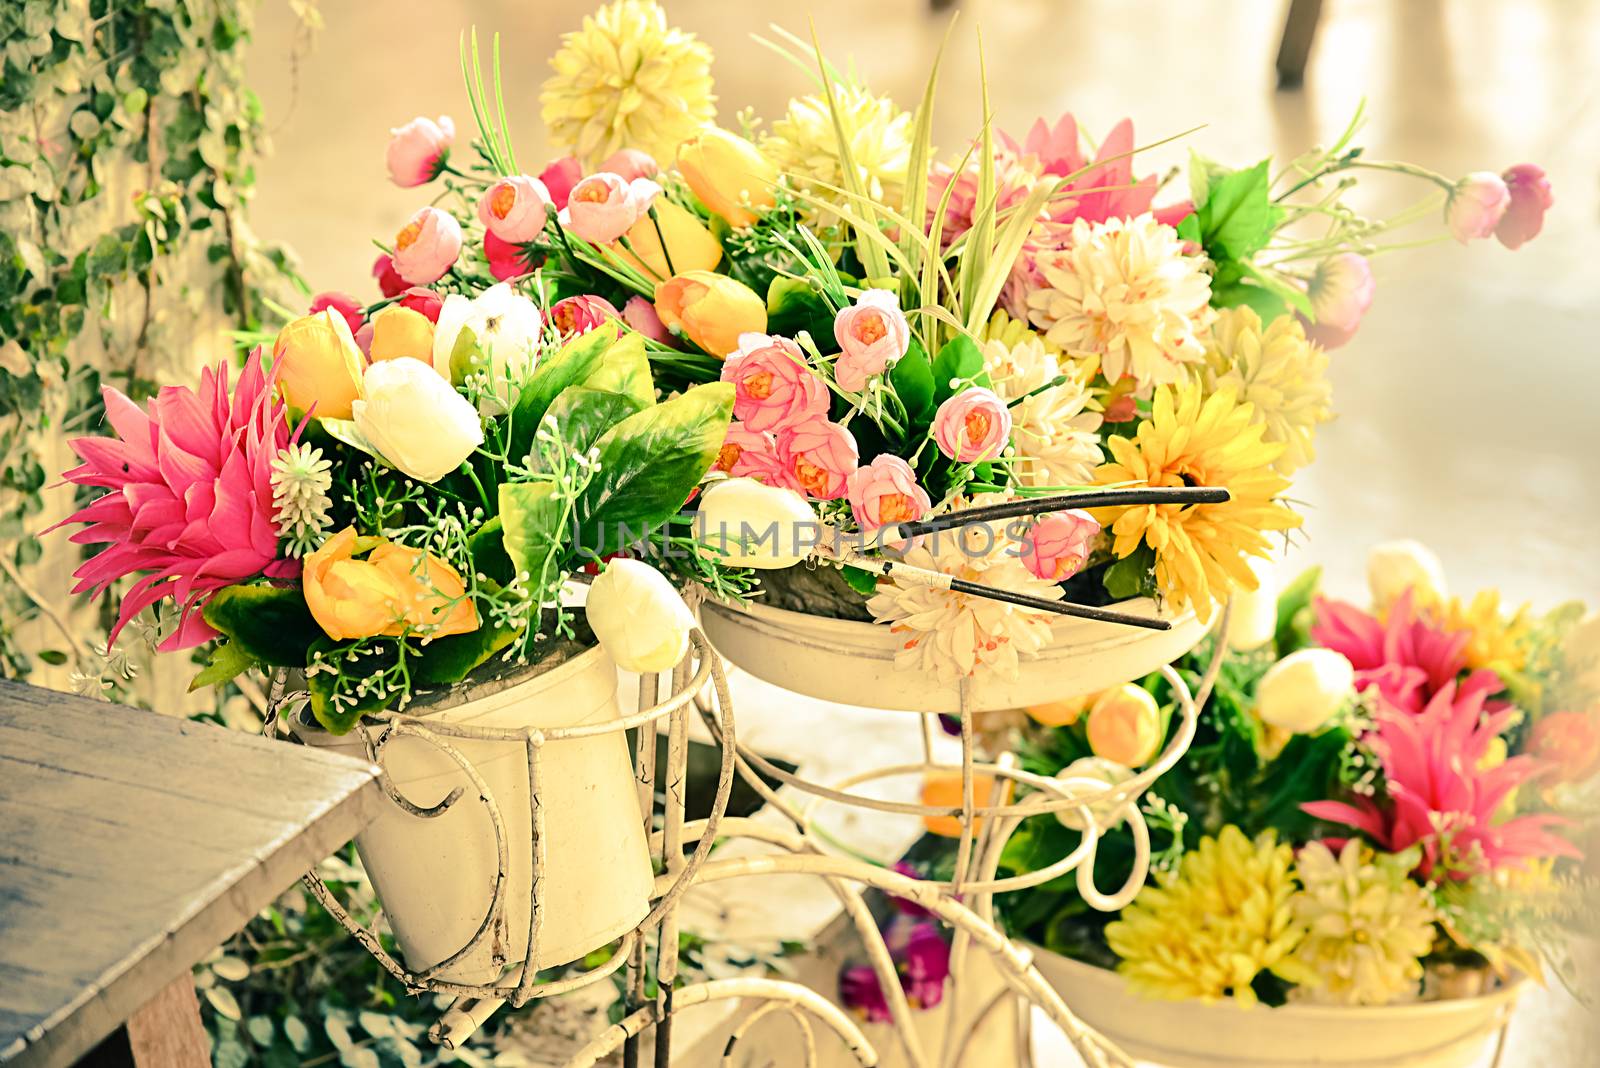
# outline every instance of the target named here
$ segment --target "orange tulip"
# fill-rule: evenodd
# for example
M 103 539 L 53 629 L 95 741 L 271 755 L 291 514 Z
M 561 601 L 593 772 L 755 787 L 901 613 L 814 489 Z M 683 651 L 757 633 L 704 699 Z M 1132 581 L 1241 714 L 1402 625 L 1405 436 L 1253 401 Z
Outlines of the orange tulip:
M 755 209 L 770 208 L 774 203 L 773 189 L 778 177 L 776 169 L 750 141 L 716 127 L 708 127 L 678 147 L 678 169 L 696 196 L 711 210 L 735 227 L 748 227 L 757 220 Z
M 1095 695 L 1090 694 L 1026 707 L 1026 714 L 1039 724 L 1048 727 L 1059 727 L 1070 726 L 1076 723 L 1093 702 Z
M 765 301 L 736 279 L 706 271 L 692 271 L 675 277 L 657 286 L 655 292 L 655 308 L 664 325 L 683 334 L 709 354 L 722 358 L 737 350 L 741 333 L 765 333 L 767 321 Z
M 408 356 L 431 364 L 435 329 L 432 321 L 419 311 L 399 305 L 390 305 L 377 312 L 372 318 L 372 338 L 369 353 L 372 363 Z
M 424 640 L 476 630 L 480 624 L 474 604 L 466 598 L 463 580 L 453 568 L 435 556 L 377 539 L 358 539 L 353 526 L 336 534 L 305 559 L 301 584 L 307 605 L 318 625 L 334 640 L 401 635 L 409 631 L 422 631 Z M 363 541 L 379 541 L 366 560 L 356 560 L 353 555 L 364 548 Z
M 958 809 L 962 806 L 962 776 L 960 770 L 946 769 L 933 769 L 925 773 L 920 802 L 925 805 Z M 924 825 L 930 833 L 946 837 L 959 838 L 962 832 L 960 816 L 924 816 Z M 975 772 L 973 779 L 975 808 L 989 806 L 994 786 L 994 776 Z M 979 817 L 974 819 L 974 835 L 981 831 L 983 819 Z M 1007 783 L 1004 797 L 1008 802 L 1010 794 L 1010 784 Z

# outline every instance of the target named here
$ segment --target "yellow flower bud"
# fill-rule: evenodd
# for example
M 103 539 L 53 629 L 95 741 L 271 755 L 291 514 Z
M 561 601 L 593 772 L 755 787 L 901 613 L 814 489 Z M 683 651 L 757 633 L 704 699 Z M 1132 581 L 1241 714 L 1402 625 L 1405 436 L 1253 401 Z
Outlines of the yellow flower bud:
M 1137 768 L 1154 757 L 1162 741 L 1160 712 L 1152 696 L 1138 685 L 1126 684 L 1101 694 L 1089 709 L 1086 733 L 1090 747 L 1094 754 L 1130 768 Z
M 1025 709 L 1027 715 L 1042 726 L 1051 727 L 1071 726 L 1077 722 L 1088 708 L 1095 695 L 1091 694 L 1030 706 Z
M 372 339 L 369 352 L 372 363 L 408 356 L 431 364 L 435 325 L 421 312 L 398 305 L 390 305 L 377 312 L 372 318 Z
M 709 354 L 723 358 L 737 350 L 741 333 L 765 333 L 767 321 L 765 301 L 748 287 L 729 277 L 706 271 L 690 271 L 657 285 L 655 292 L 656 310 L 664 325 L 683 334 Z
M 758 219 L 754 210 L 774 205 L 773 186 L 777 179 L 777 170 L 750 141 L 716 127 L 707 127 L 679 147 L 677 168 L 691 189 L 706 207 L 736 228 L 749 226 Z
M 274 344 L 273 355 L 278 385 L 286 402 L 299 412 L 310 411 L 315 403 L 315 415 L 320 418 L 350 419 L 365 361 L 344 317 L 332 308 L 291 321 L 281 329 Z
M 653 203 L 654 219 L 648 214 L 641 216 L 625 234 L 631 251 L 619 242 L 611 248 L 620 260 L 652 279 L 665 279 L 677 274 L 712 270 L 721 262 L 723 251 L 717 240 L 695 214 L 659 195 Z M 662 251 L 662 238 L 665 238 L 667 254 Z

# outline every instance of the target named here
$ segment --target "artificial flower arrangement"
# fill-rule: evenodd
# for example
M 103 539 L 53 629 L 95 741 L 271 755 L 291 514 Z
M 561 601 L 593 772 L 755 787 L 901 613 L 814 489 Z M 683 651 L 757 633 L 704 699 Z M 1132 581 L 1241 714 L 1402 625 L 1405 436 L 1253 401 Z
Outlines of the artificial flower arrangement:
M 388 169 L 398 185 L 446 187 L 402 227 L 374 268 L 386 303 L 417 300 L 413 287 L 473 294 L 496 280 L 545 294 L 563 331 L 615 320 L 642 337 L 658 383 L 674 389 L 721 381 L 733 388 L 733 419 L 717 453 L 718 469 L 802 494 L 829 528 L 852 535 L 976 506 L 1103 487 L 1222 487 L 1223 502 L 1056 509 L 1033 519 L 991 525 L 980 552 L 967 537 L 911 546 L 906 562 L 1036 598 L 1106 603 L 1148 595 L 1205 619 L 1234 589 L 1255 584 L 1246 559 L 1268 553 L 1272 535 L 1300 525 L 1286 498 L 1292 475 L 1313 459 L 1316 428 L 1332 417 L 1326 350 L 1349 340 L 1375 295 L 1369 260 L 1386 232 L 1437 210 L 1460 241 L 1496 236 L 1512 249 L 1537 234 L 1551 198 L 1538 167 L 1452 180 L 1411 165 L 1371 160 L 1345 136 L 1275 169 L 1269 159 L 1238 169 L 1194 154 L 1184 186 L 1137 172 L 1133 125 L 1123 120 L 1094 147 L 1070 114 L 1015 139 L 988 122 L 971 146 L 942 162 L 929 140 L 938 67 L 916 112 L 906 112 L 786 34 L 767 44 L 808 72 L 816 87 L 763 130 L 749 113 L 717 127 L 708 49 L 649 0 L 613 0 L 563 39 L 540 97 L 551 138 L 571 153 L 535 169 L 514 155 L 497 65 L 484 81 L 474 40 L 462 50 L 478 134 L 471 160 L 454 153 L 453 122 L 419 118 L 394 131 Z M 1017 661 L 1050 640 L 1049 614 L 845 569 L 799 567 L 763 573 L 764 602 L 828 616 L 886 623 L 906 636 L 899 662 L 945 679 L 1015 672 Z M 1358 170 L 1399 173 L 1438 188 L 1414 209 L 1383 221 L 1361 217 L 1344 200 Z M 342 297 L 358 337 L 375 309 Z
M 1592 922 L 1594 882 L 1578 869 L 1577 814 L 1592 809 L 1600 754 L 1600 618 L 1571 603 L 1540 617 L 1503 608 L 1496 590 L 1449 598 L 1437 559 L 1416 543 L 1391 543 L 1375 548 L 1369 562 L 1373 604 L 1365 609 L 1319 596 L 1313 570 L 1274 597 L 1242 598 L 1227 638 L 1229 650 L 1193 746 L 1140 805 L 1156 857 L 1144 888 L 1121 913 L 1100 913 L 1081 901 L 1069 878 L 997 899 L 1011 929 L 1058 953 L 1117 971 L 1137 995 L 1157 999 L 1373 1006 L 1474 994 L 1521 975 L 1539 977 L 1546 962 L 1565 977 L 1570 933 Z M 1171 711 L 1166 683 L 1154 675 L 1139 685 L 1030 710 L 1022 761 L 1031 771 L 1117 783 L 1153 757 L 1165 742 Z M 1070 851 L 1084 826 L 1078 813 L 1029 818 L 1009 842 L 1001 867 L 1012 872 L 1036 870 Z M 1090 809 L 1105 831 L 1097 853 L 1097 883 L 1121 886 L 1134 860 L 1125 804 Z M 1178 666 L 1192 685 L 1204 669 L 1210 651 L 1201 649 Z

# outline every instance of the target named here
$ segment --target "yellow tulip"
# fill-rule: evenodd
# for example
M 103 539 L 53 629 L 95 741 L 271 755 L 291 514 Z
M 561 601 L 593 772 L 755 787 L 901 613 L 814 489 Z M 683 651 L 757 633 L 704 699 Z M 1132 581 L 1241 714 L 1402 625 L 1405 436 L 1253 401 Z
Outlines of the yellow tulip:
M 280 330 L 272 351 L 278 385 L 286 402 L 299 412 L 310 411 L 315 403 L 315 415 L 320 418 L 350 419 L 365 361 L 344 317 L 331 307 L 320 312 L 293 320 Z
M 777 179 L 777 169 L 750 141 L 716 127 L 707 127 L 679 147 L 677 168 L 691 189 L 706 207 L 736 228 L 750 226 L 758 219 L 754 210 L 774 205 L 773 186 Z
M 398 305 L 390 305 L 377 312 L 372 318 L 372 337 L 369 353 L 372 363 L 408 356 L 431 364 L 435 325 L 421 312 Z
M 302 579 L 303 592 L 311 614 L 321 628 L 334 640 L 401 635 L 409 629 L 424 631 L 424 640 L 476 630 L 480 623 L 474 606 L 464 595 L 464 584 L 458 573 L 442 560 L 413 549 L 382 541 L 365 560 L 354 560 L 358 540 L 353 527 L 347 527 L 305 558 Z
M 684 335 L 709 354 L 723 358 L 737 350 L 739 336 L 745 332 L 765 333 L 767 323 L 766 308 L 763 299 L 746 286 L 732 278 L 707 271 L 692 271 L 658 284 L 655 290 L 655 308 L 664 325 Z
M 1136 768 L 1148 762 L 1156 753 L 1162 741 L 1160 712 L 1152 696 L 1139 686 L 1127 684 L 1101 693 L 1089 710 L 1086 735 L 1093 754 L 1131 768 Z
M 717 240 L 694 213 L 659 195 L 653 203 L 654 219 L 648 214 L 641 216 L 625 234 L 631 253 L 620 241 L 610 248 L 621 261 L 653 279 L 665 279 L 677 274 L 712 270 L 721 262 L 723 251 Z M 662 251 L 662 238 L 665 238 L 667 254 Z
M 1025 711 L 1029 717 L 1043 726 L 1050 727 L 1071 726 L 1077 722 L 1093 701 L 1094 695 L 1085 695 L 1026 707 Z

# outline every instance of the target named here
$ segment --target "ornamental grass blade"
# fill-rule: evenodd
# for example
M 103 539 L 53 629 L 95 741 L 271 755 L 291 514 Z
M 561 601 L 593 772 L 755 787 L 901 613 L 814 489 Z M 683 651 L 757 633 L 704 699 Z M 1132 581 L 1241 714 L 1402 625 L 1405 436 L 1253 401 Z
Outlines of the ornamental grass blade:
M 953 299 L 957 297 L 955 285 L 944 267 L 945 252 L 942 248 L 942 240 L 949 204 L 957 182 L 953 178 L 946 186 L 929 223 L 928 238 L 929 251 L 923 262 L 921 289 L 923 301 L 923 343 L 925 350 L 932 354 L 938 350 L 938 333 L 935 318 L 926 309 L 939 304 L 940 284 L 941 277 L 945 287 L 943 291 Z M 970 144 L 956 166 L 953 175 L 959 175 L 964 171 L 974 149 L 975 144 Z
M 887 240 L 877 226 L 875 206 L 868 196 L 855 162 L 847 134 L 840 116 L 835 81 L 821 49 L 813 20 L 811 24 L 812 42 L 819 70 L 823 72 L 825 98 L 834 127 L 838 152 L 846 188 L 859 207 L 866 227 L 880 240 Z M 889 274 L 888 263 L 882 244 L 869 240 L 862 229 L 852 224 L 856 234 L 857 254 L 870 277 L 883 278 Z
M 986 61 L 981 30 L 978 35 L 979 75 L 983 124 L 980 135 L 979 181 L 976 202 L 978 206 L 967 245 L 960 256 L 957 273 L 960 291 L 960 306 L 957 310 L 958 316 L 964 310 L 969 313 L 975 302 L 980 281 L 987 271 L 992 256 L 998 195 L 995 182 L 993 120 L 986 71 Z
M 965 307 L 968 330 L 978 331 L 989 317 L 1024 243 L 1044 205 L 1054 193 L 1059 183 L 1043 183 L 1033 189 L 1017 210 L 1011 213 L 993 248 L 985 272 L 975 285 L 971 302 Z
M 920 244 L 923 255 L 929 254 L 925 237 L 928 183 L 931 152 L 932 122 L 938 79 L 943 57 L 956 21 L 954 15 L 947 25 L 945 34 L 936 53 L 924 92 L 916 113 L 905 187 L 901 208 L 904 216 L 916 223 L 912 227 L 901 221 L 901 248 L 906 259 L 914 260 L 916 245 Z M 908 285 L 915 284 L 915 278 L 908 274 L 906 280 Z

